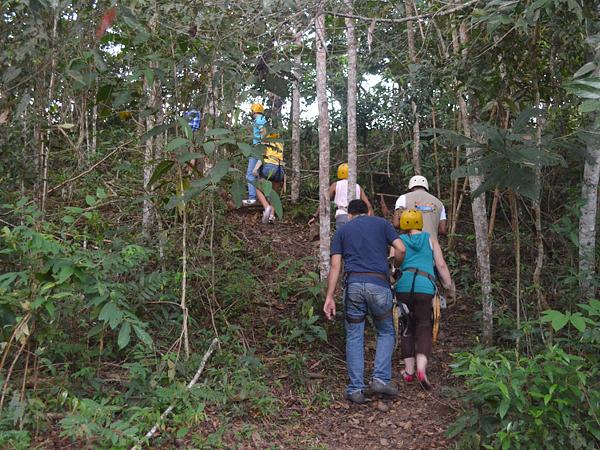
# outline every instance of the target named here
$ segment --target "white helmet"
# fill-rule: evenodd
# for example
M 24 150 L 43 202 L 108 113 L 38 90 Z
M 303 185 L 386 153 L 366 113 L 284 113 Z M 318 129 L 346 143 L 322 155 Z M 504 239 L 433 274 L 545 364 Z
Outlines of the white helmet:
M 425 188 L 428 192 L 429 188 L 428 182 L 426 178 L 420 175 L 415 175 L 409 180 L 408 189 L 410 190 L 414 188 L 415 187 L 420 187 L 418 186 Z

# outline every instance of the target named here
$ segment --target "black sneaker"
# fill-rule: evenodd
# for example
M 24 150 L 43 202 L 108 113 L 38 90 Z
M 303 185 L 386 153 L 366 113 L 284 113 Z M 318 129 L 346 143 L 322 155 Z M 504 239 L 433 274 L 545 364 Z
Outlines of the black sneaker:
M 368 388 L 368 391 L 373 394 L 381 394 L 394 397 L 399 395 L 399 391 L 395 384 L 391 382 L 386 384 L 377 380 L 371 382 Z
M 346 393 L 345 396 L 347 400 L 353 403 L 361 404 L 366 403 L 366 399 L 363 391 L 359 390 L 360 391 L 356 391 L 351 394 Z

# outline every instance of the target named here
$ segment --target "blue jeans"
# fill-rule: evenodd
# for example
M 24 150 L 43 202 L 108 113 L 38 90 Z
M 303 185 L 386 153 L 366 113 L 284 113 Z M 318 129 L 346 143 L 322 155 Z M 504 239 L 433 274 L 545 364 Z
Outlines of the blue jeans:
M 255 185 L 257 178 L 253 174 L 253 170 L 259 160 L 250 156 L 248 163 L 246 175 L 246 179 L 248 182 L 248 199 L 252 200 L 256 200 L 256 189 Z
M 356 282 L 348 284 L 345 295 L 346 333 L 346 361 L 350 383 L 347 387 L 348 394 L 365 389 L 364 376 L 364 333 L 366 316 L 368 312 L 373 316 L 382 316 L 392 312 L 393 302 L 392 292 L 389 288 L 371 283 Z M 374 363 L 373 379 L 387 384 L 391 381 L 392 373 L 392 365 L 391 361 L 395 343 L 395 330 L 393 324 L 393 318 L 391 314 L 381 320 L 373 319 L 377 331 L 376 352 Z M 349 322 L 348 318 L 357 320 L 361 318 L 365 319 L 358 323 Z

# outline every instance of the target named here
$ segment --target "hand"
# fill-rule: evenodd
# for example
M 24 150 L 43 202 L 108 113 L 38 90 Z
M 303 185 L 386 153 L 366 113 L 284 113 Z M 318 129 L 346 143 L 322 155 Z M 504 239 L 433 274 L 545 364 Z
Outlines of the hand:
M 446 288 L 448 296 L 453 299 L 456 297 L 456 287 L 454 282 L 452 279 L 450 286 Z
M 258 177 L 259 175 L 258 171 L 259 170 L 255 169 L 252 172 L 252 173 L 254 177 Z
M 336 312 L 336 308 L 334 299 L 333 298 L 328 296 L 325 301 L 324 305 L 323 310 L 327 319 L 330 320 L 334 320 Z

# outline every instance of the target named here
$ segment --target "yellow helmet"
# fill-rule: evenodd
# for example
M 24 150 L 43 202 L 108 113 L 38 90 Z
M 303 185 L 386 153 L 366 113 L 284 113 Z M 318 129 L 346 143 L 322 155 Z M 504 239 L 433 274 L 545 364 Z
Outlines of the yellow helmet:
M 268 134 L 266 137 L 270 139 L 276 139 L 280 138 L 280 134 L 276 132 L 275 132 Z
M 348 164 L 346 163 L 344 163 L 339 165 L 337 171 L 337 175 L 338 179 L 342 180 L 343 179 L 347 179 L 348 177 Z
M 258 113 L 262 114 L 264 111 L 264 107 L 262 104 L 258 103 L 252 103 L 250 109 L 252 113 Z
M 404 210 L 401 215 L 400 220 L 400 228 L 403 230 L 422 230 L 423 226 L 423 217 L 421 211 L 412 209 L 408 210 Z

